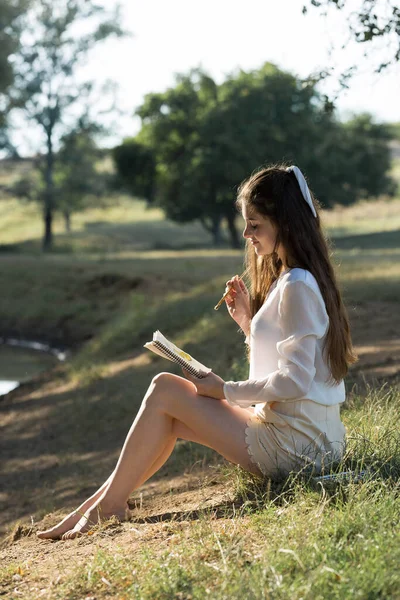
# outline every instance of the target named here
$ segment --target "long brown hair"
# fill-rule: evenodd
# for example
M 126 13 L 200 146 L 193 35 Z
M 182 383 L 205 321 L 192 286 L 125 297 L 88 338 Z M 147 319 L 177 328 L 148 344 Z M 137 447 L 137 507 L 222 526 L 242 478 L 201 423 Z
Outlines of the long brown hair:
M 352 345 L 348 316 L 338 286 L 333 266 L 330 259 L 332 253 L 329 240 L 324 234 L 321 227 L 318 202 L 311 192 L 312 201 L 317 214 L 316 219 L 303 196 L 294 173 L 287 171 L 287 165 L 277 164 L 257 171 L 239 186 L 236 204 L 241 211 L 245 205 L 249 215 L 255 213 L 270 219 L 277 228 L 277 237 L 274 250 L 271 254 L 258 257 L 247 239 L 245 261 L 250 281 L 250 297 L 251 317 L 255 314 L 264 302 L 272 285 L 280 275 L 283 265 L 276 251 L 280 242 L 284 250 L 288 268 L 298 267 L 309 271 L 315 277 L 324 300 L 329 319 L 329 327 L 323 349 L 331 374 L 329 380 L 331 384 L 339 383 L 347 373 L 349 365 L 357 361 L 357 356 Z

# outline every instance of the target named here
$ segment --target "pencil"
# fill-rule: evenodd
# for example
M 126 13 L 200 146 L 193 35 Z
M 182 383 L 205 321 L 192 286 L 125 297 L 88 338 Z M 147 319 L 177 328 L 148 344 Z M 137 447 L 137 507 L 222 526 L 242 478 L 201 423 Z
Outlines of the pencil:
M 217 304 L 215 305 L 214 310 L 218 310 L 224 301 L 225 299 L 229 294 L 232 288 L 230 287 L 227 292 L 223 295 Z M 247 269 L 240 275 L 239 280 L 242 280 L 247 271 Z

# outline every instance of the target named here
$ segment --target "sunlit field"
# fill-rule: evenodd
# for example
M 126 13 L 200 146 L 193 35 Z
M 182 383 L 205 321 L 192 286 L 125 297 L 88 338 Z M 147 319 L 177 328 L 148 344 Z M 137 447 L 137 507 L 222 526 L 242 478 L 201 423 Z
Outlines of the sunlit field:
M 93 209 L 72 216 L 72 233 L 66 233 L 62 217 L 58 215 L 54 221 L 55 244 L 53 249 L 57 252 L 70 253 L 95 253 L 104 254 L 145 250 L 188 249 L 208 248 L 213 245 L 209 235 L 199 223 L 178 224 L 165 221 L 161 210 L 156 208 L 146 208 L 146 204 L 125 196 L 115 198 L 112 205 L 103 208 Z M 396 199 L 390 200 L 382 199 L 361 202 L 354 206 L 346 207 L 337 207 L 333 210 L 322 210 L 322 221 L 330 237 L 339 238 L 363 234 L 397 231 L 400 229 L 400 202 Z M 43 226 L 37 205 L 24 204 L 16 200 L 0 200 L 2 211 L 2 218 L 0 224 L 0 245 L 15 246 L 7 249 L 16 252 L 39 252 Z M 229 247 L 228 239 L 225 231 L 224 247 Z M 237 218 L 238 227 L 242 226 L 241 217 Z

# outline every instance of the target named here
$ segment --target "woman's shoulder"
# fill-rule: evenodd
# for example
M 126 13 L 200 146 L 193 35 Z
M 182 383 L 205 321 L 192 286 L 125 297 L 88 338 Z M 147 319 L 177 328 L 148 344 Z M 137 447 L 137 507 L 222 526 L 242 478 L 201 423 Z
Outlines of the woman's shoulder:
M 310 288 L 316 293 L 320 296 L 321 294 L 318 283 L 316 279 L 312 273 L 305 269 L 296 267 L 289 270 L 283 274 L 281 280 L 281 284 L 282 288 L 288 284 L 292 284 L 297 282 L 301 282 Z
M 317 281 L 313 274 L 308 270 L 300 268 L 294 268 L 283 274 L 280 295 L 280 302 L 282 303 L 286 300 L 286 306 L 291 306 L 290 311 L 299 312 L 304 316 L 304 310 L 312 316 L 312 319 L 321 323 L 321 336 L 325 333 L 327 324 L 329 318 L 326 310 L 326 306 Z

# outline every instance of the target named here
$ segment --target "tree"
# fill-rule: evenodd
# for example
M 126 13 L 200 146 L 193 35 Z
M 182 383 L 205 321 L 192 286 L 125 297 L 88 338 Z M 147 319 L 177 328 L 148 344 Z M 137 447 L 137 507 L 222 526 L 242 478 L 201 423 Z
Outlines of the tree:
M 175 87 L 162 94 L 149 94 L 137 112 L 142 119 L 142 129 L 136 139 L 154 152 L 156 159 L 157 202 L 171 219 L 182 222 L 198 219 L 212 235 L 215 245 L 221 241 L 221 222 L 226 222 L 233 248 L 241 243 L 235 226 L 236 214 L 233 199 L 237 185 L 258 165 L 279 160 L 290 152 L 291 156 L 303 150 L 305 141 L 317 139 L 317 122 L 331 118 L 323 112 L 323 101 L 319 102 L 313 85 L 303 83 L 290 74 L 282 72 L 274 65 L 267 63 L 260 69 L 247 73 L 242 71 L 233 75 L 218 87 L 206 73 L 194 69 L 187 75 L 178 77 Z
M 161 94 L 148 94 L 143 104 L 136 113 L 142 118 L 143 127 L 135 141 L 153 151 L 156 163 L 156 187 L 155 200 L 165 211 L 168 217 L 179 222 L 186 222 L 197 218 L 201 220 L 205 228 L 212 233 L 215 244 L 219 243 L 221 215 L 209 204 L 216 199 L 212 189 L 204 189 L 211 181 L 202 177 L 202 186 L 198 187 L 194 198 L 192 192 L 194 185 L 193 175 L 199 171 L 196 165 L 202 143 L 201 127 L 205 116 L 216 101 L 217 87 L 213 79 L 199 69 L 193 69 L 186 75 L 177 75 L 176 86 Z
M 71 226 L 71 215 L 92 205 L 98 205 L 99 199 L 109 196 L 111 185 L 111 176 L 106 172 L 100 171 L 98 165 L 101 158 L 101 152 L 97 147 L 94 138 L 99 132 L 100 127 L 81 119 L 76 129 L 61 137 L 59 151 L 55 154 L 54 175 L 54 191 L 57 198 L 56 210 L 64 216 L 66 229 L 69 233 Z M 42 203 L 45 193 L 45 162 L 43 158 L 36 161 L 35 168 L 28 174 L 16 182 L 11 190 L 14 195 L 25 200 Z
M 218 209 L 227 224 L 232 246 L 238 247 L 239 241 L 235 226 L 236 212 L 233 200 L 238 183 L 247 177 L 258 166 L 281 161 L 285 159 L 292 161 L 307 154 L 306 148 L 313 146 L 317 142 L 320 123 L 331 118 L 323 109 L 323 102 L 319 98 L 314 86 L 297 79 L 289 73 L 282 71 L 272 63 L 265 63 L 260 69 L 248 72 L 240 71 L 230 77 L 218 88 L 218 101 L 207 115 L 202 128 L 202 139 L 207 139 L 207 151 L 203 151 L 203 161 L 202 166 L 204 175 L 212 181 L 215 192 L 214 210 Z
M 196 70 L 177 78 L 176 86 L 162 93 L 148 95 L 138 112 L 142 120 L 142 128 L 134 141 L 133 152 L 145 147 L 156 163 L 154 200 L 165 212 L 166 216 L 178 222 L 186 222 L 198 219 L 211 234 L 215 245 L 221 242 L 221 223 L 226 222 L 232 247 L 239 247 L 240 241 L 236 226 L 236 211 L 234 201 L 238 184 L 259 166 L 283 161 L 299 165 L 311 181 L 313 190 L 325 207 L 355 202 L 358 198 L 393 192 L 393 183 L 386 173 L 390 167 L 389 130 L 373 121 L 369 115 L 362 115 L 345 124 L 339 122 L 323 96 L 319 94 L 315 83 L 309 80 L 301 80 L 267 62 L 261 69 L 233 74 L 218 86 L 202 71 Z M 127 154 L 126 169 L 131 168 L 132 186 L 144 192 L 143 182 L 138 176 L 137 168 L 130 165 Z
M 211 180 L 201 177 L 201 186 L 197 186 L 193 178 L 194 174 L 199 174 L 199 166 L 197 162 L 200 157 L 201 150 L 205 143 L 201 131 L 205 116 L 217 100 L 217 87 L 213 79 L 199 69 L 193 69 L 186 75 L 177 75 L 176 86 L 160 94 L 148 94 L 143 104 L 137 111 L 142 120 L 142 129 L 135 140 L 153 151 L 156 161 L 156 188 L 155 200 L 164 210 L 168 217 L 178 222 L 186 222 L 196 219 L 200 219 L 204 227 L 213 235 L 214 243 L 218 244 L 220 240 L 220 225 L 222 216 L 218 209 L 214 210 L 215 192 L 210 188 Z
M 13 81 L 13 69 L 10 61 L 10 57 L 18 48 L 20 40 L 21 28 L 21 17 L 27 9 L 30 0 L 15 0 L 11 3 L 10 0 L 0 0 L 0 94 L 4 94 Z
M 395 195 L 396 191 L 396 183 L 388 174 L 391 168 L 391 157 L 389 142 L 392 137 L 392 133 L 387 125 L 375 123 L 371 114 L 363 113 L 340 125 L 337 137 L 332 140 L 335 145 L 335 153 L 326 153 L 331 159 L 328 165 L 328 170 L 334 169 L 337 179 L 340 179 L 340 185 L 335 186 L 334 193 L 328 200 L 323 195 L 320 199 L 332 207 L 335 203 L 349 205 L 360 199 L 376 197 L 382 194 Z
M 71 215 L 86 208 L 91 205 L 98 204 L 99 199 L 108 196 L 110 188 L 110 177 L 107 173 L 99 171 L 98 166 L 100 155 L 94 139 L 95 135 L 99 133 L 100 128 L 96 124 L 79 121 L 77 128 L 62 137 L 60 149 L 56 156 L 54 178 L 55 190 L 57 198 L 57 209 L 64 215 L 66 231 L 70 231 L 71 225 Z
M 9 100 L 7 96 L 8 89 L 12 85 L 14 77 L 13 67 L 10 58 L 18 49 L 20 40 L 22 20 L 21 17 L 26 11 L 30 0 L 15 0 L 11 3 L 10 0 L 0 0 L 0 149 L 6 148 L 11 153 L 15 153 L 15 149 L 11 145 L 7 134 L 6 121 L 9 108 Z
M 24 22 L 24 35 L 21 41 L 21 48 L 14 58 L 15 81 L 11 90 L 12 106 L 23 111 L 27 119 L 36 122 L 43 131 L 46 150 L 45 155 L 44 226 L 43 249 L 48 250 L 52 246 L 52 221 L 56 203 L 54 181 L 54 160 L 56 148 L 69 109 L 89 95 L 93 88 L 93 82 L 77 83 L 75 76 L 77 67 L 81 65 L 91 49 L 98 43 L 114 35 L 119 36 L 124 34 L 120 24 L 119 7 L 117 6 L 112 14 L 107 13 L 104 8 L 89 0 L 35 0 Z M 78 35 L 73 31 L 80 23 L 85 25 L 85 32 Z
M 375 66 L 375 71 L 379 72 L 396 63 L 400 60 L 400 9 L 398 2 L 394 2 L 390 0 L 361 0 L 358 8 L 354 9 L 352 5 L 348 18 L 348 23 L 350 38 L 356 42 L 361 44 L 370 43 L 378 39 L 384 40 L 385 49 L 386 55 L 385 59 Z M 328 8 L 332 6 L 339 10 L 343 10 L 348 8 L 348 3 L 344 0 L 309 0 L 309 5 L 318 8 L 323 15 L 327 15 Z M 342 78 L 343 83 L 347 80 L 354 70 L 356 66 L 352 65 Z M 308 10 L 307 5 L 303 5 L 303 13 L 306 14 Z

